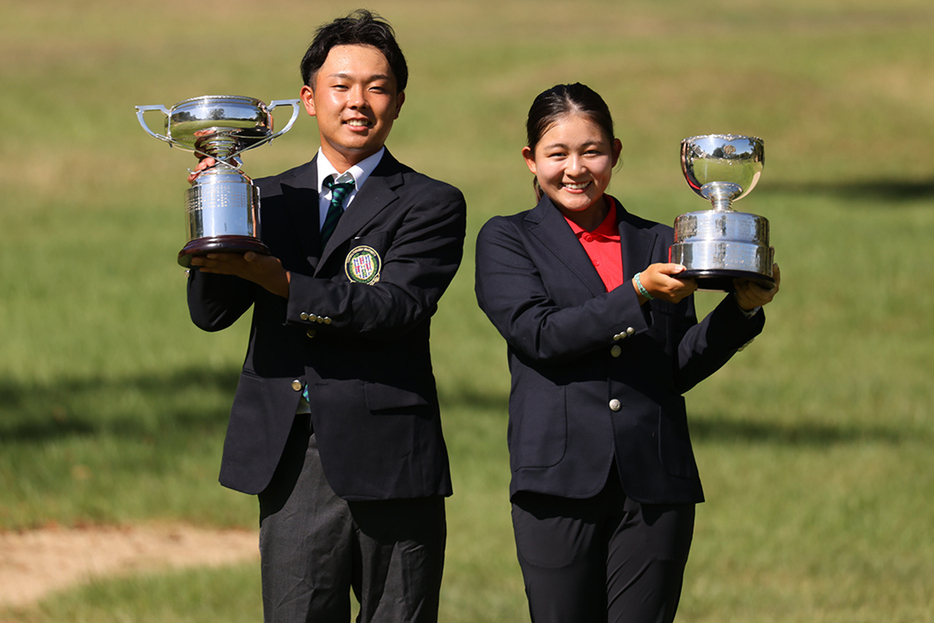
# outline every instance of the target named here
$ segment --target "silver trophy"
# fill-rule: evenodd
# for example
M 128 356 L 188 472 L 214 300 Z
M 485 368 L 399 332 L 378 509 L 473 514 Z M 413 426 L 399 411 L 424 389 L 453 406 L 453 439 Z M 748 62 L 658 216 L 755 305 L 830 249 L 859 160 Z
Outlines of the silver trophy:
M 178 255 L 178 263 L 189 268 L 192 256 L 216 252 L 254 252 L 268 255 L 268 249 L 260 239 L 259 204 L 259 190 L 241 170 L 239 154 L 269 142 L 289 130 L 299 115 L 299 100 L 275 100 L 268 105 L 257 99 L 239 96 L 218 95 L 197 97 L 185 100 L 168 109 L 161 105 L 136 106 L 138 120 L 145 131 L 155 138 L 199 155 L 214 158 L 218 164 L 201 172 L 187 191 L 188 242 Z M 281 105 L 292 105 L 293 111 L 290 120 L 282 130 L 273 133 L 272 110 Z M 151 129 L 144 118 L 144 113 L 157 110 L 165 115 L 165 135 L 159 134 Z
M 774 282 L 772 274 L 773 250 L 769 245 L 769 221 L 761 216 L 733 211 L 732 203 L 748 194 L 756 185 L 764 166 L 764 143 L 760 138 L 736 135 L 713 134 L 685 138 L 680 145 L 682 170 L 689 186 L 700 196 L 710 201 L 713 209 L 682 214 L 674 221 L 674 242 L 669 251 L 671 262 L 683 265 L 688 269 L 678 276 L 696 278 L 699 289 L 731 291 L 734 278 L 749 278 L 770 287 Z

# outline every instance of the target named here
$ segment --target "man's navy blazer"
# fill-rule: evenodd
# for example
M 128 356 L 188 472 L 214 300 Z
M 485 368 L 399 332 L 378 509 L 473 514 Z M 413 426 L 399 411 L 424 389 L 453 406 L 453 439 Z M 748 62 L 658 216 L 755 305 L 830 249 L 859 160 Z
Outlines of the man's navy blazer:
M 652 263 L 667 262 L 673 229 L 629 214 L 616 201 L 625 283 L 608 293 L 594 266 L 558 208 L 545 196 L 533 210 L 490 220 L 479 233 L 476 255 L 476 292 L 480 306 L 506 340 L 511 377 L 508 438 L 512 476 L 510 492 L 530 491 L 572 498 L 592 497 L 602 489 L 615 459 L 626 495 L 643 503 L 693 503 L 704 499 L 689 436 L 683 393 L 721 367 L 734 353 L 761 331 L 765 319 L 762 311 L 747 319 L 731 294 L 698 325 L 692 295 L 676 304 L 655 299 L 641 306 L 630 279 Z
M 320 243 L 316 160 L 273 177 L 257 180 L 261 198 L 261 239 L 291 274 L 288 300 L 237 277 L 190 272 L 188 300 L 192 322 L 206 331 L 224 330 L 253 306 L 249 344 L 232 409 L 225 440 L 220 479 L 224 485 L 253 495 L 264 490 L 272 478 L 291 428 L 303 389 L 307 386 L 313 426 L 325 475 L 334 492 L 349 501 L 451 495 L 451 483 L 429 350 L 430 319 L 461 261 L 466 219 L 465 199 L 458 189 L 418 173 L 395 160 L 387 151 L 345 212 L 323 250 Z M 351 255 L 361 252 L 370 263 L 367 284 L 352 279 Z

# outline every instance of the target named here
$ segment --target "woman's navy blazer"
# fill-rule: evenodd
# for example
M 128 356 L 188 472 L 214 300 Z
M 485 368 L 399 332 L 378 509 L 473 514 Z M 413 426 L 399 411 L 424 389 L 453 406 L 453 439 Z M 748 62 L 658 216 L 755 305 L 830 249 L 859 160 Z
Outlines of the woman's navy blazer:
M 625 494 L 642 503 L 697 503 L 704 497 L 690 441 L 683 394 L 724 365 L 736 352 L 763 330 L 764 312 L 746 318 L 730 294 L 699 324 L 696 319 L 693 295 L 676 304 L 654 299 L 641 307 L 630 279 L 652 263 L 667 262 L 673 229 L 629 214 L 616 202 L 625 283 L 609 292 L 562 214 L 545 195 L 534 209 L 510 216 L 492 218 L 480 231 L 476 251 L 476 294 L 481 308 L 506 340 L 511 377 L 508 438 L 512 476 L 510 492 L 531 491 L 572 498 L 592 497 L 602 489 L 615 459 Z

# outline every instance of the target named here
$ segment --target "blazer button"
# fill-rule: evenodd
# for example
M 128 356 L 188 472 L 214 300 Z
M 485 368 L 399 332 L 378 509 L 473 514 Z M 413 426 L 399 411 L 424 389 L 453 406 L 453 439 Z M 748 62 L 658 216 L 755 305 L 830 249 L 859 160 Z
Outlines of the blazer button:
M 316 330 L 312 329 L 310 329 L 306 332 L 306 336 L 309 338 L 314 338 L 316 334 Z
M 302 312 L 300 315 L 300 319 L 304 321 L 306 321 L 309 319 L 309 315 L 305 312 Z
M 612 411 L 616 412 L 620 411 L 621 407 L 621 402 L 617 399 L 614 398 L 609 401 L 609 407 Z
M 616 358 L 620 356 L 621 352 L 621 347 L 618 345 L 614 345 L 611 349 L 610 353 L 612 357 Z
M 294 391 L 298 392 L 302 390 L 303 388 L 303 384 L 300 380 L 296 379 L 291 382 L 291 387 Z
M 627 327 L 626 333 L 631 336 L 631 334 L 632 336 L 635 332 L 634 328 L 630 327 L 628 329 Z

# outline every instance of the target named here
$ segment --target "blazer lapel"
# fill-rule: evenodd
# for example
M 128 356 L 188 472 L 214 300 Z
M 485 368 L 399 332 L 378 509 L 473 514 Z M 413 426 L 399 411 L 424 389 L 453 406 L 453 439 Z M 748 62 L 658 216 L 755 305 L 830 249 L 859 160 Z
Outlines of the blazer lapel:
M 620 235 L 624 279 L 629 282 L 637 272 L 644 270 L 652 261 L 652 252 L 658 235 L 635 224 L 632 216 L 623 207 L 620 202 L 616 200 L 618 227 Z
M 319 228 L 319 198 L 317 190 L 317 174 L 316 157 L 311 162 L 297 169 L 290 178 L 282 180 L 281 187 L 289 215 L 296 233 L 296 237 L 303 253 L 313 270 L 316 267 L 320 253 L 320 238 L 316 233 Z
M 600 277 L 582 246 L 563 216 L 546 195 L 529 214 L 526 219 L 530 233 L 535 236 L 577 277 L 593 296 L 605 293 L 606 289 Z
M 320 266 L 324 266 L 331 255 L 365 226 L 398 197 L 394 189 L 399 187 L 403 182 L 401 173 L 402 167 L 387 150 L 376 168 L 358 191 L 352 202 L 338 221 L 336 228 L 322 252 Z
M 526 218 L 530 233 L 537 237 L 588 289 L 595 296 L 605 293 L 606 289 L 600 277 L 583 247 L 571 230 L 563 216 L 546 195 Z M 657 235 L 637 223 L 636 219 L 626 211 L 618 200 L 613 199 L 617 207 L 617 216 L 623 268 L 624 282 L 628 282 L 638 272 L 645 269 L 653 261 L 652 252 L 655 246 Z

